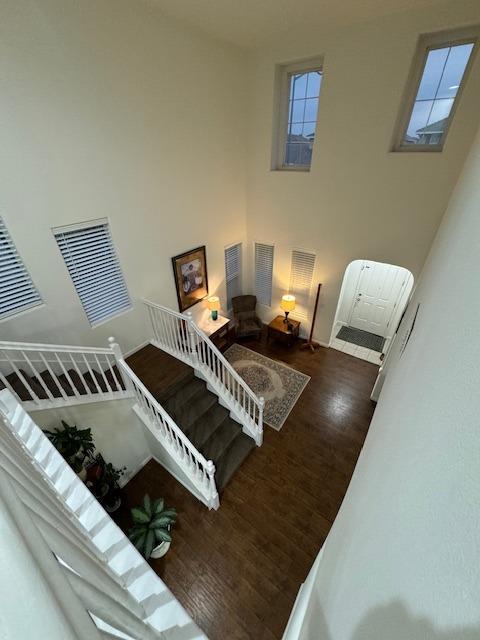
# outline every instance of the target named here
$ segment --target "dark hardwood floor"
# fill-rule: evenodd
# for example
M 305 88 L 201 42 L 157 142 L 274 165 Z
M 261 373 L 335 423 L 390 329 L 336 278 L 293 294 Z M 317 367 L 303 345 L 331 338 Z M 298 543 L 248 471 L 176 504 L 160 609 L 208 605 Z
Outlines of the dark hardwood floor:
M 146 492 L 155 497 L 164 496 L 169 506 L 176 506 L 179 515 L 171 548 L 164 559 L 151 561 L 153 567 L 196 622 L 211 640 L 272 640 L 281 638 L 297 593 L 326 537 L 343 499 L 372 417 L 374 406 L 369 397 L 378 369 L 375 365 L 334 350 L 322 348 L 314 354 L 299 349 L 298 345 L 290 349 L 278 344 L 268 345 L 254 341 L 242 341 L 243 345 L 279 360 L 311 376 L 311 380 L 302 394 L 280 432 L 265 426 L 263 446 L 253 451 L 225 489 L 219 510 L 210 512 L 154 461 L 148 464 L 124 488 L 125 504 L 115 518 L 126 529 L 130 524 L 128 509 L 139 503 Z M 159 391 L 159 377 L 177 375 L 176 365 L 165 364 L 164 355 L 150 345 L 128 359 L 130 364 L 153 392 Z

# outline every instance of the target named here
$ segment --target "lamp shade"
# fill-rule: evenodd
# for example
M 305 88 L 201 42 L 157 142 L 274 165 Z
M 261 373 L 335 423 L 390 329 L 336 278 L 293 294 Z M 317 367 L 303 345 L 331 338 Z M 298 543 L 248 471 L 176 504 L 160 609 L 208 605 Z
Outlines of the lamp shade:
M 220 301 L 218 296 L 212 296 L 207 300 L 209 310 L 214 311 L 219 311 L 220 309 Z
M 286 294 L 282 296 L 281 303 L 280 305 L 283 310 L 287 312 L 293 311 L 295 308 L 295 296 L 288 294 Z

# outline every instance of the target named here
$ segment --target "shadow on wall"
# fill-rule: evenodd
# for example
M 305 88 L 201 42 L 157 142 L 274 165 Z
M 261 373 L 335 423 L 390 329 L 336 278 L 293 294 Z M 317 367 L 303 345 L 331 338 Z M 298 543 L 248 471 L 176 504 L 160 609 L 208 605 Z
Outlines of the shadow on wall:
M 429 619 L 422 617 L 417 618 L 411 615 L 401 601 L 392 601 L 390 604 L 376 608 L 367 614 L 359 624 L 349 640 L 480 640 L 480 625 L 451 628 L 443 631 L 435 628 Z M 301 636 L 302 640 L 335 640 L 330 633 L 324 617 L 321 613 L 321 619 L 312 620 L 312 626 L 315 626 L 315 631 Z

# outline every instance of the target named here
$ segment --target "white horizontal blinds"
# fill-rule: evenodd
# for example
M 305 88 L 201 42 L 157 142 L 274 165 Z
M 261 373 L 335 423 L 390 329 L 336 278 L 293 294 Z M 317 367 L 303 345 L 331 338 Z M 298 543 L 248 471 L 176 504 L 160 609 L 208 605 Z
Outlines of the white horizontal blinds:
M 72 280 L 91 326 L 93 326 L 131 307 L 131 302 L 112 240 L 108 223 L 103 221 L 91 226 L 54 229 L 54 234 Z
M 273 263 L 274 255 L 274 246 L 269 244 L 255 243 L 255 292 L 258 303 L 268 306 L 271 306 L 272 290 Z
M 19 255 L 2 218 L 0 216 L 0 317 L 7 317 L 26 309 L 41 304 L 42 302 L 40 295 Z
M 291 260 L 291 268 L 289 292 L 295 296 L 296 300 L 296 307 L 293 315 L 305 318 L 309 317 L 309 301 L 314 271 L 316 257 L 314 253 L 300 250 L 293 250 Z
M 225 249 L 225 266 L 226 278 L 227 300 L 227 309 L 232 309 L 232 298 L 241 295 L 241 271 L 242 249 L 242 243 L 238 243 Z

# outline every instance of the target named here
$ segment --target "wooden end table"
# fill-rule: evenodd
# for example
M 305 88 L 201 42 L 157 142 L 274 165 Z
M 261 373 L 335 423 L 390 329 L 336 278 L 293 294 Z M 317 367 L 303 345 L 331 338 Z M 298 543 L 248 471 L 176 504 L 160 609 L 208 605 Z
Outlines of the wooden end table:
M 269 324 L 267 330 L 267 344 L 272 339 L 277 339 L 285 343 L 290 347 L 292 346 L 299 336 L 300 321 L 289 319 L 287 323 L 284 322 L 284 315 L 277 315 Z
M 228 318 L 219 315 L 216 321 L 211 320 L 210 315 L 198 322 L 198 325 L 210 339 L 217 348 L 222 352 L 232 345 L 235 339 L 235 323 Z

